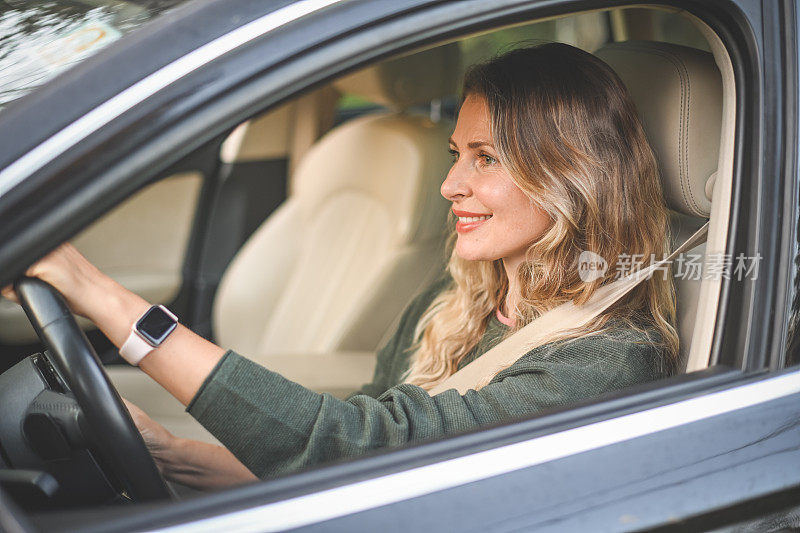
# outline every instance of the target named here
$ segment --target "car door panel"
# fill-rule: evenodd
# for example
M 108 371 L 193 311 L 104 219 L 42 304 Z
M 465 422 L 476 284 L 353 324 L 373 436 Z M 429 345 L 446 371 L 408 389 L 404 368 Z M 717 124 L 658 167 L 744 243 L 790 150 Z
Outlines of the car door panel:
M 203 180 L 200 172 L 187 172 L 172 176 L 148 186 L 94 223 L 71 241 L 91 262 L 122 285 L 154 303 L 168 304 L 175 299 L 183 283 L 183 267 Z M 26 344 L 36 342 L 37 338 L 22 308 L 4 298 L 0 302 L 0 344 Z M 85 330 L 94 327 L 87 319 L 79 319 Z

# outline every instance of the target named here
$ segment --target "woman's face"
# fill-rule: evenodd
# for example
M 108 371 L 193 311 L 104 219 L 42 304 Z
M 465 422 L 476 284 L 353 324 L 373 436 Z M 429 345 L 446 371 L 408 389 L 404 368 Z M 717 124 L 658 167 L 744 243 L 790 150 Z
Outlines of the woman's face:
M 462 258 L 468 260 L 490 260 L 503 259 L 506 266 L 517 265 L 521 262 L 527 249 L 550 225 L 550 216 L 533 203 L 513 181 L 507 169 L 500 164 L 490 131 L 490 117 L 486 100 L 482 96 L 469 95 L 460 110 L 456 126 L 450 141 L 450 148 L 454 158 L 454 163 L 441 187 L 442 196 L 453 203 L 452 210 L 458 218 L 456 252 Z

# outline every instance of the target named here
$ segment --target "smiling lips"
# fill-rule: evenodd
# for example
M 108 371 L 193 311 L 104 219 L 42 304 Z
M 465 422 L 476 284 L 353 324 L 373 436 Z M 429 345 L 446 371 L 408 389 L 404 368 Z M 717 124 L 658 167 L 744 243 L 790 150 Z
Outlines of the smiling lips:
M 463 233 L 474 230 L 486 222 L 493 215 L 482 213 L 475 213 L 463 211 L 459 211 L 454 209 L 453 212 L 458 218 L 458 222 L 456 224 L 456 232 Z

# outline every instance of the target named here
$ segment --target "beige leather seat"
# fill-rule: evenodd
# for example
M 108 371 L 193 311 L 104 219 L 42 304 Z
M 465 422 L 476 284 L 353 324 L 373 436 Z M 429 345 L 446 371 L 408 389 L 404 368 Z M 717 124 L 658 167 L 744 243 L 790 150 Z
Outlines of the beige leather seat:
M 667 203 L 672 212 L 673 248 L 691 235 L 709 217 L 711 206 L 711 192 L 717 169 L 722 117 L 722 83 L 720 74 L 712 55 L 696 49 L 665 43 L 630 41 L 606 45 L 595 53 L 616 71 L 631 92 L 651 145 L 657 156 Z M 676 275 L 675 280 L 678 302 L 678 327 L 681 344 L 681 364 L 685 367 L 695 326 L 699 292 L 702 281 L 693 275 L 686 276 Z M 706 246 L 701 246 L 688 253 L 703 254 Z M 687 263 L 683 263 L 683 269 L 691 271 Z
M 225 271 L 213 308 L 215 341 L 313 389 L 343 396 L 371 379 L 375 351 L 394 330 L 402 311 L 412 296 L 442 273 L 445 260 L 446 219 L 449 206 L 438 191 L 451 163 L 447 148 L 453 125 L 408 112 L 409 107 L 456 94 L 460 75 L 458 47 L 449 45 L 383 63 L 337 81 L 334 88 L 386 106 L 389 111 L 354 119 L 328 132 L 307 153 L 296 168 L 288 198 L 249 239 Z M 122 396 L 138 404 L 154 418 L 180 436 L 214 441 L 165 391 L 134 368 L 120 368 L 109 371 Z
M 453 126 L 403 111 L 409 107 L 456 93 L 458 76 L 457 46 L 447 46 L 381 64 L 338 81 L 334 87 L 392 107 L 393 112 L 357 118 L 329 132 L 306 154 L 294 174 L 290 197 L 245 244 L 225 273 L 214 304 L 214 332 L 217 342 L 268 365 L 272 355 L 297 354 L 296 364 L 314 364 L 308 355 L 343 351 L 374 351 L 393 327 L 409 296 L 439 274 L 444 260 L 442 248 L 448 205 L 438 191 L 450 163 L 446 147 Z

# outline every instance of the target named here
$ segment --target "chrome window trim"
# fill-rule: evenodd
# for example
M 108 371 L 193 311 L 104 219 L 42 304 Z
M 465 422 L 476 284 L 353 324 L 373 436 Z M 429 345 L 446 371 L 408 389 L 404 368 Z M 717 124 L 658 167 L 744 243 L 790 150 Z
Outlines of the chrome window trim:
M 757 405 L 800 392 L 800 370 L 790 373 L 726 390 L 540 437 L 404 471 L 248 509 L 158 530 L 172 533 L 216 531 L 259 532 L 281 531 L 317 523 L 425 495 L 607 446 Z
M 139 81 L 64 128 L 15 161 L 0 172 L 0 197 L 6 193 L 29 176 L 82 140 L 131 108 L 200 67 L 249 42 L 279 27 L 343 0 L 302 0 L 272 12 L 226 34 L 179 58 Z

